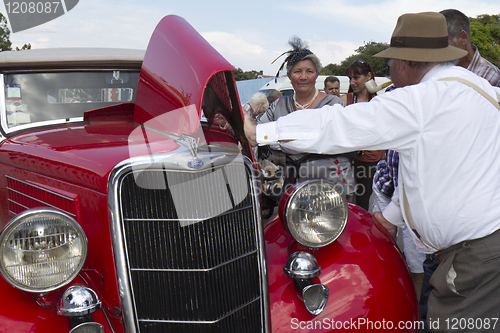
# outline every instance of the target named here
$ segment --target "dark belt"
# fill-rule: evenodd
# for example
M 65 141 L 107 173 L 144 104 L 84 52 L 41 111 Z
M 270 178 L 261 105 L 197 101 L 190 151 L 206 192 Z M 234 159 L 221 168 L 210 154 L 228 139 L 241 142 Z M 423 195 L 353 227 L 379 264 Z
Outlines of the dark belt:
M 306 162 L 324 159 L 332 159 L 344 157 L 347 158 L 355 157 L 359 157 L 362 153 L 359 151 L 354 151 L 356 152 L 351 152 L 340 154 L 331 155 L 325 154 L 307 154 L 299 159 L 295 160 L 291 159 L 289 155 L 286 156 L 286 159 L 287 163 L 297 166 L 306 161 L 308 161 Z

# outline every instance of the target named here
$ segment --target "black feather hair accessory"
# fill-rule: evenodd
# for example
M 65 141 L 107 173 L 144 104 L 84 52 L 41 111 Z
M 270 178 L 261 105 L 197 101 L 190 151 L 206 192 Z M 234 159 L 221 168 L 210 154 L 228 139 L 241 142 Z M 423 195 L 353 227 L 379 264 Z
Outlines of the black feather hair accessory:
M 314 54 L 308 49 L 308 45 L 304 42 L 297 36 L 292 36 L 288 42 L 292 49 L 283 53 L 273 60 L 272 64 L 278 59 L 284 55 L 288 55 L 283 62 L 280 67 L 277 73 L 275 79 L 276 83 L 280 73 L 283 69 L 286 64 L 287 71 L 290 71 L 294 64 L 304 59 L 308 55 Z

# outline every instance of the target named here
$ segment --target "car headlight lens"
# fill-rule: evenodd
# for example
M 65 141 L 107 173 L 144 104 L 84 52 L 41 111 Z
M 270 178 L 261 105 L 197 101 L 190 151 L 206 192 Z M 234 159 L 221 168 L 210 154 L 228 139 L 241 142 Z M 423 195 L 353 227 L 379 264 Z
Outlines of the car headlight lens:
M 308 181 L 298 185 L 288 198 L 285 207 L 285 212 L 284 216 L 287 227 L 292 236 L 302 245 L 310 247 L 322 247 L 332 243 L 341 235 L 347 223 L 348 213 L 348 208 L 346 202 L 338 190 L 330 183 L 323 180 L 315 180 L 313 181 Z
M 6 280 L 14 286 L 20 289 L 31 292 L 47 292 L 63 286 L 73 280 L 83 266 L 87 252 L 87 240 L 82 228 L 75 220 L 61 212 L 49 209 L 37 209 L 25 212 L 15 217 L 6 227 L 0 236 L 0 271 Z

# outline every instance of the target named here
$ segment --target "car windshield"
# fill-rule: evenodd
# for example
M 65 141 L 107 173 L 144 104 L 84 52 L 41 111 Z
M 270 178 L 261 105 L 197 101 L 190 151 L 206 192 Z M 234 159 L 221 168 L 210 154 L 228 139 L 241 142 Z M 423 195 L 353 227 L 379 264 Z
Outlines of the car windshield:
M 82 121 L 84 112 L 90 110 L 125 102 L 134 102 L 139 75 L 139 71 L 109 70 L 99 70 L 101 71 L 45 72 L 15 73 L 3 73 L 4 91 L 1 119 L 3 131 L 7 133 L 27 128 L 65 122 Z

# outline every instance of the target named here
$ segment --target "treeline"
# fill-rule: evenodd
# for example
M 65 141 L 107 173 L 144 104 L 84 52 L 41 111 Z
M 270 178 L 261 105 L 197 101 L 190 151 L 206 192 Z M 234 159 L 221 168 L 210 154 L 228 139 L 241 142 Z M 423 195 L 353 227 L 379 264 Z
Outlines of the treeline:
M 500 68 L 500 15 L 480 15 L 475 18 L 469 18 L 471 23 L 471 35 L 470 37 L 471 43 L 477 47 L 482 57 L 483 57 Z M 347 67 L 356 59 L 361 58 L 366 59 L 372 66 L 376 76 L 388 76 L 389 72 L 384 60 L 380 58 L 373 58 L 373 55 L 389 47 L 389 43 L 382 43 L 371 41 L 356 49 L 355 53 L 345 59 L 339 64 L 329 64 L 323 67 L 320 74 L 323 75 L 334 75 L 343 76 Z M 254 70 L 248 72 L 244 72 L 238 67 L 238 79 L 235 74 L 236 80 L 244 80 L 257 78 L 256 72 L 262 75 L 262 71 L 258 72 Z

